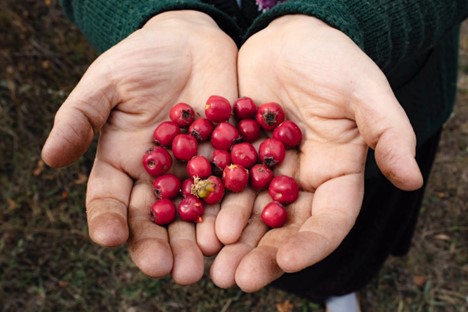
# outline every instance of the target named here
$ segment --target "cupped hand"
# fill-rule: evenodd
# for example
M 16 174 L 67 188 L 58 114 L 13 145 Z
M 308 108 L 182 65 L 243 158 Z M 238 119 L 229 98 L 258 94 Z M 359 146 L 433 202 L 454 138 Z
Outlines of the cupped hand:
M 89 179 L 86 197 L 87 216 L 90 236 L 96 243 L 105 246 L 116 246 L 128 242 L 132 259 L 143 272 L 151 276 L 158 277 L 171 273 L 176 283 L 190 284 L 201 278 L 204 269 L 203 254 L 210 254 L 217 251 L 221 246 L 214 232 L 214 217 L 219 207 L 208 207 L 203 225 L 196 228 L 194 224 L 178 221 L 165 228 L 152 223 L 149 217 L 149 208 L 154 199 L 150 178 L 141 164 L 142 155 L 152 144 L 152 132 L 158 123 L 168 118 L 169 109 L 178 102 L 190 103 L 199 113 L 203 111 L 205 101 L 211 94 L 220 94 L 233 101 L 237 96 L 236 64 L 237 48 L 231 39 L 205 14 L 194 11 L 175 11 L 160 14 L 152 18 L 141 28 L 96 59 L 57 112 L 53 128 L 43 148 L 42 155 L 45 162 L 54 167 L 65 166 L 77 160 L 88 148 L 94 137 L 99 133 L 99 138 L 95 160 Z
M 239 93 L 254 98 L 257 103 L 273 101 L 281 103 L 289 119 L 295 121 L 303 131 L 303 141 L 298 152 L 290 151 L 281 167 L 276 171 L 295 177 L 302 189 L 299 199 L 287 208 L 290 215 L 288 223 L 280 228 L 270 230 L 258 219 L 262 209 L 269 200 L 267 193 L 257 195 L 249 191 L 242 195 L 245 200 L 225 201 L 216 221 L 216 232 L 221 241 L 227 245 L 218 254 L 211 268 L 211 278 L 219 287 L 229 287 L 236 284 L 245 291 L 256 291 L 278 278 L 285 272 L 297 272 L 318 262 L 335 250 L 352 228 L 359 213 L 363 199 L 364 169 L 368 148 L 374 149 L 377 163 L 384 175 L 397 187 L 404 190 L 413 190 L 422 186 L 422 177 L 414 158 L 416 142 L 414 133 L 407 117 L 395 97 L 382 71 L 356 44 L 343 33 L 312 17 L 300 15 L 289 15 L 277 19 L 266 28 L 249 38 L 239 51 L 238 66 Z M 247 206 L 241 203 L 254 203 Z

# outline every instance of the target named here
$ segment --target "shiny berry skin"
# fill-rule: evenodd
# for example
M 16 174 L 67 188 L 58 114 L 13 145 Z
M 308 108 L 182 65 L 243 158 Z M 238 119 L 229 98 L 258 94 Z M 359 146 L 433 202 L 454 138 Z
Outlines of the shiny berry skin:
M 177 211 L 180 217 L 184 221 L 193 222 L 198 223 L 203 221 L 202 216 L 204 212 L 205 208 L 204 204 L 202 200 L 193 195 L 188 195 L 187 197 L 183 198 L 180 202 L 177 207 Z
M 273 131 L 272 137 L 280 141 L 284 144 L 286 148 L 292 148 L 297 147 L 301 143 L 302 139 L 302 133 L 301 129 L 297 125 L 297 124 L 290 120 L 286 120 L 276 127 Z
M 176 135 L 180 134 L 180 128 L 175 122 L 171 121 L 164 121 L 158 125 L 155 129 L 153 133 L 153 138 L 156 143 L 165 147 L 170 148 L 173 140 Z
M 251 188 L 252 188 L 256 191 L 261 191 L 267 188 L 274 176 L 274 174 L 272 170 L 267 166 L 263 164 L 255 164 L 249 171 L 249 184 Z
M 174 139 L 172 143 L 172 152 L 175 158 L 182 161 L 188 161 L 198 153 L 198 143 L 197 139 L 193 136 L 189 134 L 182 134 L 177 135 Z
M 243 191 L 248 184 L 249 177 L 248 174 L 248 170 L 241 165 L 231 164 L 224 169 L 223 172 L 222 180 L 226 189 L 232 192 L 239 192 Z
M 285 117 L 284 111 L 281 106 L 277 103 L 273 102 L 264 103 L 259 106 L 257 110 L 256 119 L 260 126 L 266 130 L 271 130 L 275 129 L 278 125 L 284 121 Z
M 240 136 L 238 131 L 236 127 L 231 124 L 227 122 L 220 122 L 214 129 L 211 136 L 211 143 L 214 148 L 224 150 L 229 150 L 234 143 L 240 140 Z
M 245 119 L 254 119 L 255 117 L 257 108 L 255 104 L 251 98 L 247 97 L 241 97 L 243 98 L 239 98 L 234 102 L 233 107 L 233 114 L 238 120 Z
M 171 108 L 169 114 L 170 119 L 180 126 L 180 127 L 185 128 L 189 127 L 192 122 L 194 121 L 195 117 L 195 113 L 193 107 L 188 104 L 181 102 L 182 103 L 178 103 Z
M 155 194 L 158 199 L 166 198 L 171 199 L 176 197 L 180 192 L 181 187 L 181 183 L 180 179 L 173 174 L 164 174 L 159 176 L 154 179 L 153 184 L 153 190 Z
M 288 214 L 284 206 L 277 202 L 273 201 L 266 205 L 263 209 L 261 214 L 261 218 L 264 223 L 271 228 L 275 228 L 282 227 L 286 223 L 288 218 Z
M 205 203 L 210 205 L 215 204 L 220 202 L 224 196 L 225 192 L 225 188 L 223 182 L 219 177 L 215 176 L 211 176 L 206 179 L 195 179 L 194 184 L 192 188 L 192 194 L 200 198 L 202 198 Z
M 256 164 L 258 159 L 258 155 L 256 150 L 254 146 L 250 143 L 246 142 L 241 142 L 243 143 L 233 144 L 231 151 L 231 161 L 233 164 L 237 164 L 242 166 L 247 169 L 251 167 Z
M 211 160 L 213 174 L 218 175 L 216 176 L 221 176 L 223 171 L 225 167 L 231 164 L 231 155 L 229 151 L 215 149 L 213 152 Z
M 286 205 L 296 201 L 299 195 L 299 186 L 294 178 L 284 175 L 279 175 L 274 177 L 270 183 L 268 188 L 268 192 L 272 199 L 284 205 Z
M 258 153 L 260 161 L 266 165 L 271 168 L 282 163 L 285 157 L 285 148 L 284 144 L 280 141 L 273 138 L 267 138 L 259 145 Z
M 199 142 L 203 142 L 208 140 L 211 136 L 211 134 L 214 128 L 212 122 L 205 118 L 198 118 L 189 126 L 188 133 L 194 136 Z
M 231 109 L 231 105 L 229 101 L 225 98 L 221 96 L 213 95 L 207 99 L 205 106 L 205 115 L 208 120 L 218 123 L 227 121 L 230 117 L 232 112 Z
M 260 134 L 261 128 L 257 121 L 253 119 L 243 119 L 238 122 L 237 127 L 239 133 L 241 137 L 244 142 L 253 142 L 257 140 L 259 138 Z
M 208 178 L 211 174 L 211 163 L 206 157 L 199 155 L 193 157 L 188 161 L 186 165 L 186 169 L 188 173 L 191 177 Z
M 194 179 L 192 178 L 186 178 L 182 183 L 181 190 L 181 194 L 184 198 L 188 196 L 189 195 L 193 195 L 192 192 L 192 188 L 194 184 Z
M 150 210 L 151 212 L 151 220 L 155 223 L 159 225 L 166 225 L 174 221 L 176 214 L 176 208 L 173 202 L 169 199 L 160 199 L 153 203 Z
M 142 162 L 145 169 L 151 176 L 155 177 L 165 173 L 171 168 L 173 160 L 171 156 L 167 150 L 163 147 L 159 146 L 154 146 L 145 152 L 142 158 Z

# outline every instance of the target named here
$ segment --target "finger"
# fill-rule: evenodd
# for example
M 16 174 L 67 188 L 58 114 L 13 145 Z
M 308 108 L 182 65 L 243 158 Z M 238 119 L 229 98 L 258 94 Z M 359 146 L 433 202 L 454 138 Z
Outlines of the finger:
M 130 195 L 133 185 L 133 181 L 125 173 L 106 162 L 96 158 L 92 169 L 90 175 L 87 187 L 86 203 L 89 232 L 91 239 L 98 244 L 104 246 L 116 246 L 126 242 L 128 238 L 127 211 Z
M 130 201 L 128 216 L 129 227 L 130 231 L 129 248 L 130 256 L 137 267 L 144 273 L 149 276 L 159 278 L 167 275 L 171 272 L 173 265 L 173 260 L 172 251 L 169 242 L 167 229 L 152 222 L 150 218 L 150 206 L 155 200 L 151 185 L 147 183 L 137 183 L 133 188 Z
M 220 241 L 224 244 L 231 244 L 237 241 L 241 235 L 242 231 L 246 226 L 251 215 L 256 194 L 253 190 L 247 188 L 240 193 L 227 193 L 223 200 L 221 209 L 216 219 L 215 230 Z
M 277 258 L 279 267 L 286 272 L 296 272 L 312 265 L 323 259 L 339 246 L 354 224 L 361 207 L 363 195 L 363 174 L 349 174 L 351 175 L 341 176 L 328 181 L 322 184 L 315 192 L 312 204 L 311 216 L 304 222 L 297 233 L 293 235 L 280 246 L 278 251 Z
M 360 103 L 365 103 L 357 105 L 355 110 L 356 122 L 360 131 L 366 142 L 371 148 L 375 149 L 375 155 L 376 161 L 383 174 L 397 187 L 404 190 L 415 190 L 422 186 L 423 179 L 415 159 L 416 141 L 416 137 L 406 114 L 386 82 L 380 82 L 380 84 L 373 83 L 374 88 L 366 86 L 367 94 L 360 99 Z
M 248 221 L 247 226 L 243 229 L 241 237 L 234 243 L 223 247 L 216 257 L 211 266 L 210 271 L 210 276 L 214 284 L 223 288 L 228 288 L 236 284 L 235 277 L 237 269 L 243 257 L 256 247 L 262 237 L 268 229 L 262 221 L 260 217 L 261 212 L 264 206 L 268 203 L 269 199 L 268 194 L 262 193 L 256 198 L 253 211 L 251 217 Z
M 204 269 L 204 262 L 203 255 L 197 244 L 196 240 L 195 225 L 191 223 L 182 221 L 175 221 L 169 225 L 169 239 L 174 258 L 174 263 L 172 273 L 172 277 L 177 284 L 184 285 L 192 284 L 200 280 L 203 275 Z
M 216 234 L 215 227 L 216 220 L 220 207 L 219 205 L 207 205 L 203 217 L 203 221 L 196 224 L 196 237 L 198 245 L 202 252 L 206 256 L 211 256 L 215 254 L 222 248 L 222 244 L 218 238 Z
M 104 66 L 98 66 L 97 60 L 89 68 L 80 81 L 57 112 L 55 118 L 53 127 L 46 141 L 42 151 L 42 157 L 45 162 L 51 166 L 56 167 L 61 167 L 69 164 L 75 161 L 87 150 L 95 135 L 99 131 L 106 121 L 113 106 L 113 104 L 117 102 L 115 90 L 109 78 Z

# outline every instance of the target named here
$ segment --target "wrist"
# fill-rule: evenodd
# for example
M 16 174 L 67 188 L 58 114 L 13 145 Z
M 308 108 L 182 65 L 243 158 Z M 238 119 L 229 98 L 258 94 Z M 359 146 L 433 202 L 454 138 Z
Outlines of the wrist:
M 175 10 L 173 11 L 167 11 L 156 15 L 151 18 L 144 24 L 142 28 L 149 28 L 158 27 L 162 24 L 169 26 L 178 28 L 184 25 L 190 24 L 191 25 L 196 25 L 208 27 L 219 28 L 214 20 L 207 14 L 199 11 L 193 10 Z

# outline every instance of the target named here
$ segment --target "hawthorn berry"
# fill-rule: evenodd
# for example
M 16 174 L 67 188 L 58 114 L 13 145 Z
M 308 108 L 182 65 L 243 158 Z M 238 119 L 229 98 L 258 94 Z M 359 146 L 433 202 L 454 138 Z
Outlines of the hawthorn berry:
M 169 173 L 165 174 L 159 176 L 154 179 L 153 184 L 153 190 L 155 194 L 158 199 L 166 198 L 171 199 L 176 197 L 180 192 L 181 186 L 181 182 L 179 178 L 173 174 Z
M 204 118 L 198 118 L 189 126 L 188 133 L 194 136 L 199 142 L 203 142 L 208 140 L 211 136 L 214 127 L 212 123 L 208 119 Z
M 231 163 L 231 159 L 230 152 L 223 150 L 215 149 L 213 152 L 211 160 L 213 174 L 218 175 L 216 176 L 221 176 L 224 169 L 227 166 Z
M 256 120 L 252 119 L 243 119 L 238 122 L 237 127 L 239 133 L 241 137 L 244 142 L 253 142 L 257 140 L 259 138 L 261 129 L 260 126 Z
M 259 158 L 261 162 L 270 167 L 274 167 L 279 164 L 284 160 L 285 156 L 285 148 L 284 144 L 280 141 L 276 139 L 272 138 L 266 138 L 260 145 L 258 151 Z
M 233 144 L 231 151 L 231 163 L 241 165 L 245 168 L 249 168 L 256 164 L 258 159 L 258 155 L 256 150 L 254 146 L 250 143 L 246 142 L 241 142 L 243 143 Z
M 211 174 L 211 164 L 209 160 L 205 157 L 200 155 L 196 155 L 189 160 L 186 165 L 186 169 L 188 173 L 191 177 L 208 178 Z
M 268 190 L 269 194 L 273 200 L 285 205 L 294 202 L 298 198 L 299 194 L 299 186 L 295 180 L 295 179 L 289 176 L 283 175 L 278 175 L 273 178 L 269 185 Z
M 302 133 L 301 129 L 297 125 L 297 124 L 290 120 L 287 120 L 279 124 L 273 131 L 272 137 L 280 141 L 284 144 L 286 148 L 292 148 L 297 147 L 301 143 L 302 139 Z
M 160 199 L 153 203 L 150 210 L 151 216 L 151 220 L 155 223 L 159 225 L 165 225 L 170 223 L 174 221 L 176 214 L 176 208 L 173 202 L 169 199 Z
M 180 201 L 177 207 L 177 211 L 180 217 L 184 221 L 193 222 L 197 223 L 202 222 L 202 216 L 204 212 L 205 208 L 204 204 L 201 199 L 193 195 L 188 195 Z
M 236 100 L 233 105 L 233 114 L 238 120 L 247 119 L 251 119 L 255 118 L 255 116 L 257 108 L 253 100 L 249 97 L 241 97 Z
M 233 144 L 239 141 L 240 137 L 239 133 L 236 127 L 231 124 L 227 122 L 220 122 L 214 129 L 211 136 L 211 143 L 214 148 L 224 150 L 229 150 Z
M 267 166 L 264 164 L 255 164 L 249 171 L 249 185 L 256 191 L 260 191 L 266 189 L 271 181 L 273 179 L 274 175 L 273 171 Z
M 192 190 L 194 183 L 194 179 L 190 177 L 191 178 L 186 178 L 182 183 L 181 190 L 181 194 L 184 198 L 188 196 L 189 195 L 194 195 L 192 194 Z
M 142 162 L 145 169 L 150 175 L 154 177 L 162 174 L 166 172 L 171 168 L 172 164 L 172 158 L 168 151 L 164 147 L 160 146 L 154 146 L 145 152 L 142 158 Z
M 260 126 L 266 130 L 272 130 L 278 126 L 278 125 L 284 121 L 285 117 L 284 112 L 282 108 L 278 103 L 274 102 L 267 102 L 269 103 L 264 103 L 259 106 L 257 110 L 256 116 L 256 120 L 260 125 Z
M 236 164 L 232 164 L 226 167 L 225 167 L 223 171 L 222 180 L 226 189 L 232 192 L 239 192 L 243 191 L 248 184 L 248 170 L 242 166 Z
M 192 194 L 202 199 L 205 203 L 210 205 L 215 204 L 220 202 L 224 196 L 225 192 L 225 188 L 223 182 L 219 177 L 215 176 L 211 176 L 206 179 L 198 179 L 196 178 L 193 184 L 192 189 Z
M 272 228 L 276 228 L 281 227 L 287 222 L 288 216 L 287 210 L 285 208 L 281 203 L 273 201 L 266 205 L 263 209 L 261 214 L 261 218 L 264 223 L 268 226 Z
M 194 121 L 195 117 L 195 112 L 192 106 L 186 103 L 180 102 L 175 105 L 170 109 L 169 116 L 171 120 L 180 126 L 180 127 L 185 128 L 189 127 L 192 122 Z
M 180 129 L 179 125 L 172 121 L 164 121 L 158 125 L 155 129 L 153 133 L 153 136 L 155 143 L 163 146 L 169 148 L 171 147 L 174 137 L 180 133 Z
M 197 154 L 198 150 L 198 142 L 196 138 L 189 134 L 180 133 L 173 139 L 172 146 L 172 152 L 175 158 L 182 161 L 188 161 Z
M 207 99 L 205 106 L 205 115 L 208 120 L 218 123 L 227 121 L 231 115 L 231 105 L 229 101 L 225 98 L 221 96 L 216 95 L 212 95 Z

